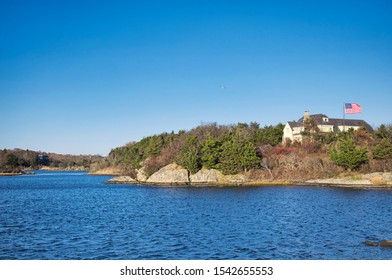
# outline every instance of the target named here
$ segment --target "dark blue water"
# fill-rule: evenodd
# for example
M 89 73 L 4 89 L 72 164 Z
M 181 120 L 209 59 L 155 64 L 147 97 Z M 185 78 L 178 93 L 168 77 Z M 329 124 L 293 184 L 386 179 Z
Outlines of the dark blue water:
M 40 172 L 32 176 L 0 177 L 0 259 L 297 259 L 392 259 L 392 249 L 364 246 L 364 240 L 378 241 L 382 239 L 392 239 L 392 191 L 372 190 L 357 190 L 317 187 L 185 188 L 163 187 L 146 187 L 126 185 L 109 185 L 103 184 L 110 176 L 88 176 L 83 173 L 71 172 Z

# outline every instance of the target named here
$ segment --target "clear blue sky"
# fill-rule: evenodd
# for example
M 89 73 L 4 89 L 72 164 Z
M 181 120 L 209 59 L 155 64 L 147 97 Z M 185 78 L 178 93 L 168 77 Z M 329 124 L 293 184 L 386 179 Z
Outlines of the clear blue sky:
M 263 126 L 300 118 L 305 110 L 315 113 L 324 113 L 330 117 L 342 117 L 343 102 L 355 102 L 362 105 L 364 113 L 347 117 L 364 119 L 374 126 L 392 122 L 392 1 L 365 1 L 169 1 L 14 1 L 0 0 L 0 148 L 19 148 L 61 153 L 105 155 L 113 148 L 149 135 L 192 128 L 203 122 L 216 122 L 220 124 L 256 121 Z

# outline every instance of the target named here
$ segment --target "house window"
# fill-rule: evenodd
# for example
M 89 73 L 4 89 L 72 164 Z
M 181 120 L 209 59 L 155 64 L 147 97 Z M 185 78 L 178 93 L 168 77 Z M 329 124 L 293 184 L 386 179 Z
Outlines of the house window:
M 327 117 L 323 117 L 323 122 L 329 122 L 329 119 Z

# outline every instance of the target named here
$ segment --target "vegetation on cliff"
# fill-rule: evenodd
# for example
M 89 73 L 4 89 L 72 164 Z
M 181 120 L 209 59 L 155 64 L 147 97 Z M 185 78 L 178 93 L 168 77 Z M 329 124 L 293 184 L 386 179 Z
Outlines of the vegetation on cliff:
M 216 169 L 227 175 L 231 174 L 244 173 L 249 180 L 280 179 L 288 180 L 322 178 L 331 177 L 348 170 L 354 170 L 361 172 L 392 171 L 392 126 L 381 125 L 374 133 L 361 129 L 356 131 L 350 130 L 344 133 L 330 133 L 324 134 L 317 130 L 313 129 L 311 123 L 304 133 L 304 141 L 282 144 L 283 124 L 262 127 L 257 123 L 253 122 L 227 126 L 214 124 L 199 126 L 189 131 L 183 131 L 159 134 L 147 137 L 138 142 L 132 142 L 124 146 L 113 149 L 108 157 L 92 165 L 95 170 L 110 167 L 116 167 L 123 174 L 136 178 L 137 171 L 142 169 L 147 178 L 168 164 L 175 163 L 187 169 L 191 174 L 195 174 L 201 169 Z

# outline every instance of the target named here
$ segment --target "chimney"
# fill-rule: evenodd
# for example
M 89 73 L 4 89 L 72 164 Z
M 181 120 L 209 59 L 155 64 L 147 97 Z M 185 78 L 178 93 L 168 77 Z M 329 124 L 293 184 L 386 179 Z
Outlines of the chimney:
M 304 114 L 304 119 L 303 120 L 305 121 L 310 119 L 310 115 L 309 111 L 305 111 Z

